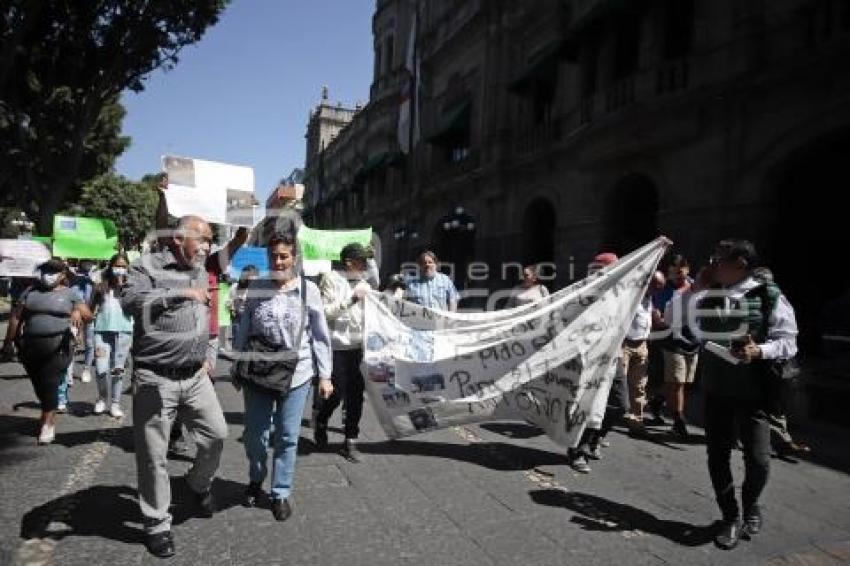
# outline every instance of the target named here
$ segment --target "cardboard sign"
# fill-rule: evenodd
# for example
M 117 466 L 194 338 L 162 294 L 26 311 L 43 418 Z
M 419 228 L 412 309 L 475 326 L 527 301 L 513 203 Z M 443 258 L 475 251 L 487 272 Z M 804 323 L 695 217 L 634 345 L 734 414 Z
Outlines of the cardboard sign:
M 110 259 L 116 252 L 118 233 L 116 226 L 111 220 L 98 218 L 72 217 L 56 215 L 54 219 L 53 248 L 53 255 L 63 258 L 88 259 Z
M 168 187 L 165 192 L 167 206 L 170 215 L 177 217 L 196 215 L 211 223 L 250 226 L 254 225 L 254 209 L 259 204 L 254 195 L 254 173 L 253 168 L 210 161 L 172 156 L 162 156 L 162 168 L 168 177 Z
M 299 229 L 297 236 L 301 251 L 304 260 L 339 260 L 341 249 L 346 245 L 352 243 L 359 243 L 365 247 L 370 244 L 372 235 L 371 228 L 355 230 L 328 230 L 312 229 L 302 225 Z
M 258 269 L 261 276 L 266 276 L 269 268 L 266 248 L 262 247 L 242 246 L 237 251 L 231 259 L 228 269 L 228 276 L 237 281 L 245 266 L 252 265 Z
M 0 277 L 34 277 L 37 266 L 51 258 L 51 252 L 48 246 L 41 242 L 33 240 L 17 239 L 1 239 L 0 244 Z

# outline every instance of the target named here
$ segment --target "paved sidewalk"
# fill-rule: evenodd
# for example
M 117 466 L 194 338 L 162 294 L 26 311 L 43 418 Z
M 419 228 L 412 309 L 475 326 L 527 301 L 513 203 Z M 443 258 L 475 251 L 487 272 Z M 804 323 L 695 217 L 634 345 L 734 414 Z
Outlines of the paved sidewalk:
M 183 458 L 170 462 L 175 496 L 175 536 L 178 553 L 171 564 L 343 564 L 347 566 L 395 564 L 631 564 L 836 564 L 850 562 L 850 476 L 838 470 L 805 462 L 794 465 L 775 460 L 765 500 L 765 532 L 731 552 L 720 551 L 711 544 L 712 524 L 717 517 L 699 437 L 691 444 L 674 443 L 659 428 L 651 441 L 637 441 L 617 433 L 590 476 L 576 475 L 566 466 L 562 451 L 534 428 L 520 423 L 496 423 L 440 431 L 405 440 L 387 441 L 368 406 L 363 420 L 363 464 L 351 464 L 335 453 L 313 453 L 310 430 L 303 429 L 294 500 L 295 515 L 287 523 L 276 523 L 267 509 L 246 509 L 239 504 L 247 471 L 240 439 L 243 427 L 241 396 L 224 379 L 215 384 L 231 428 L 215 488 L 222 511 L 209 520 L 187 516 L 186 489 L 179 478 L 190 466 Z M 96 386 L 77 382 L 71 390 L 71 414 L 60 417 L 55 445 L 35 447 L 37 409 L 31 387 L 18 364 L 0 364 L 0 564 L 151 564 L 159 562 L 145 552 L 135 491 L 135 467 L 129 413 L 122 421 L 90 414 Z M 337 428 L 331 444 L 341 441 Z

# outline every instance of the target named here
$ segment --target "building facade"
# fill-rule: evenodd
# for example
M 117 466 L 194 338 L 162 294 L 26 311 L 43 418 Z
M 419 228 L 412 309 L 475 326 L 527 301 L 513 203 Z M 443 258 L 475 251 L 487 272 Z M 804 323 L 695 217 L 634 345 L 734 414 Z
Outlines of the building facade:
M 663 233 L 697 266 L 707 261 L 713 243 L 728 235 L 752 239 L 799 311 L 803 335 L 817 337 L 824 311 L 848 289 L 839 277 L 815 277 L 811 269 L 825 267 L 846 242 L 842 209 L 830 200 L 848 181 L 843 159 L 850 151 L 850 3 L 835 0 L 380 0 L 373 18 L 375 67 L 370 99 L 326 145 L 317 144 L 313 118 L 308 133 L 306 173 L 307 222 L 322 227 L 373 227 L 381 237 L 384 273 L 391 273 L 419 249 L 431 248 L 454 266 L 458 287 L 496 289 L 515 284 L 516 269 L 504 274 L 503 262 L 551 262 L 557 267 L 555 288 L 583 276 L 589 259 L 599 251 L 627 252 Z M 413 102 L 419 126 L 410 155 L 399 152 L 399 107 L 411 82 L 406 66 L 410 44 L 415 45 Z M 485 262 L 490 270 L 469 275 L 471 262 Z

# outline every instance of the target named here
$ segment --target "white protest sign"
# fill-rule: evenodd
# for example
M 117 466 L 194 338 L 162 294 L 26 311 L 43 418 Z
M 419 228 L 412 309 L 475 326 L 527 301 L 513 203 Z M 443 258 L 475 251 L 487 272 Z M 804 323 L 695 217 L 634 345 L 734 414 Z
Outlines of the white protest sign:
M 436 311 L 374 292 L 367 296 L 365 307 L 364 358 L 363 369 L 370 398 L 385 432 L 393 439 L 435 429 L 502 418 L 524 419 L 541 427 L 559 445 L 574 446 L 588 421 L 600 423 L 613 377 L 620 367 L 621 344 L 654 272 L 670 241 L 661 237 L 592 276 L 532 304 L 504 311 L 468 314 Z
M 0 243 L 0 277 L 34 277 L 36 267 L 51 258 L 51 252 L 47 245 L 38 241 L 32 240 L 2 239 Z
M 253 226 L 254 222 L 253 208 L 258 204 L 254 196 L 254 173 L 252 168 L 248 167 L 203 160 L 171 156 L 162 156 L 162 167 L 168 178 L 168 187 L 165 193 L 169 214 L 173 216 L 197 215 L 212 223 Z

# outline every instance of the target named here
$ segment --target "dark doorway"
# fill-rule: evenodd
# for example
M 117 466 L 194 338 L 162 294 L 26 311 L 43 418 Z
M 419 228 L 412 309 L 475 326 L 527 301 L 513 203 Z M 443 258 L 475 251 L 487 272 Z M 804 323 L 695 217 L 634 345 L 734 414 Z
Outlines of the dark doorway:
M 650 178 L 641 174 L 629 174 L 622 178 L 610 192 L 604 206 L 604 222 L 603 251 L 612 251 L 620 255 L 624 255 L 653 240 L 658 234 L 658 219 L 659 197 L 657 188 Z
M 554 262 L 554 254 L 556 219 L 555 209 L 551 202 L 544 198 L 539 198 L 532 201 L 526 208 L 522 222 L 523 260 L 524 265 L 535 264 L 545 262 Z
M 440 260 L 442 272 L 452 277 L 456 286 L 460 290 L 466 288 L 468 283 L 468 266 L 475 256 L 477 224 L 476 219 L 465 211 L 463 207 L 457 207 L 452 214 L 444 216 L 439 220 L 434 228 L 433 235 L 434 249 Z
M 774 272 L 775 280 L 794 307 L 799 328 L 798 344 L 803 355 L 823 354 L 837 335 L 850 338 L 850 285 L 842 267 L 848 242 L 847 209 L 840 196 L 850 182 L 850 174 L 847 168 L 847 157 L 850 153 L 850 131 L 808 146 L 792 156 L 771 175 L 766 199 L 771 205 L 769 236 L 761 244 L 764 263 Z

